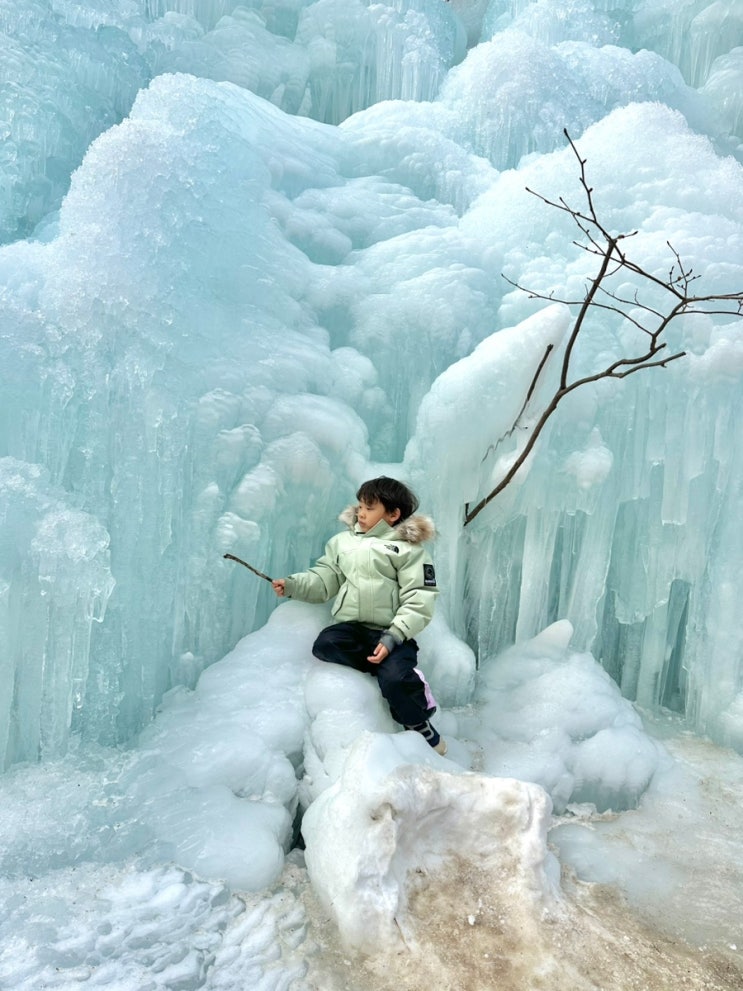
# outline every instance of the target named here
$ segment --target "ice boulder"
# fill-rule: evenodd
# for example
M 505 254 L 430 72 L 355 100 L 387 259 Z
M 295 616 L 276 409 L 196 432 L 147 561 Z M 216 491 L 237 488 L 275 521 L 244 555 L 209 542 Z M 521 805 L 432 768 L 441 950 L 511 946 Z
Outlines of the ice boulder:
M 382 955 L 402 946 L 416 947 L 420 940 L 450 940 L 454 925 L 506 924 L 525 939 L 536 934 L 544 918 L 560 907 L 557 860 L 547 850 L 546 837 L 552 805 L 542 787 L 509 779 L 495 779 L 459 770 L 455 764 L 438 755 L 414 732 L 386 735 L 363 733 L 350 750 L 340 778 L 317 798 L 305 814 L 303 826 L 308 873 L 318 898 L 337 925 L 347 949 Z

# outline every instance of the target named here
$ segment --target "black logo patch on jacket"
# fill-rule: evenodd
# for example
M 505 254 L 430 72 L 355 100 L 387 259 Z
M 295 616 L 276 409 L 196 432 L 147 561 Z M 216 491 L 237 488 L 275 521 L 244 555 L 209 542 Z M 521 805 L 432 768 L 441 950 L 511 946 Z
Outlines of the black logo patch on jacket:
M 399 553 L 399 548 L 395 545 L 387 543 L 384 546 L 389 550 L 397 554 Z
M 436 580 L 434 566 L 431 564 L 423 564 L 424 582 L 424 586 L 429 587 L 436 587 Z

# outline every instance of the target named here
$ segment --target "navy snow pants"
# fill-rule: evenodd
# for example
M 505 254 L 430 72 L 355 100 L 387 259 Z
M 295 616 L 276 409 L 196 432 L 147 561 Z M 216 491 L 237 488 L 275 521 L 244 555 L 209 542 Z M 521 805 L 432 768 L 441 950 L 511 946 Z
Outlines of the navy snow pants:
M 417 663 L 418 646 L 415 640 L 410 639 L 395 648 L 381 664 L 373 664 L 366 660 L 378 644 L 382 631 L 369 628 L 358 622 L 342 622 L 325 628 L 321 631 L 313 645 L 312 654 L 321 660 L 348 666 L 376 677 L 382 694 L 389 705 L 393 720 L 405 726 L 412 726 L 425 722 L 436 710 L 435 703 L 425 680 L 416 667 Z

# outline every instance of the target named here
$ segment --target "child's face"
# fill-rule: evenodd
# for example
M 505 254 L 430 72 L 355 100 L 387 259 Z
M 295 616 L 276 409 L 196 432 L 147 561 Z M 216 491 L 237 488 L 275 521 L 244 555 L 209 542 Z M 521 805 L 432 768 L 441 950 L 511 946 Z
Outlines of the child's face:
M 383 518 L 391 527 L 399 520 L 400 514 L 399 508 L 389 511 L 386 510 L 384 504 L 379 501 L 369 502 L 360 499 L 357 509 L 357 520 L 359 528 L 364 532 L 366 532 L 373 528 Z

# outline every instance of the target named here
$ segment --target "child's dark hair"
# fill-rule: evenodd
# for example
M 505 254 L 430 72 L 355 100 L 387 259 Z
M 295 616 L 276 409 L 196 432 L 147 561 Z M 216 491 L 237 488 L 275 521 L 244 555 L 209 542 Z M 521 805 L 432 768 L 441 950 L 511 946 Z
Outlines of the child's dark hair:
M 400 509 L 400 522 L 406 519 L 414 513 L 419 505 L 418 499 L 408 487 L 398 480 L 386 476 L 382 476 L 363 483 L 356 494 L 357 499 L 362 500 L 368 503 L 381 502 L 388 513 Z

